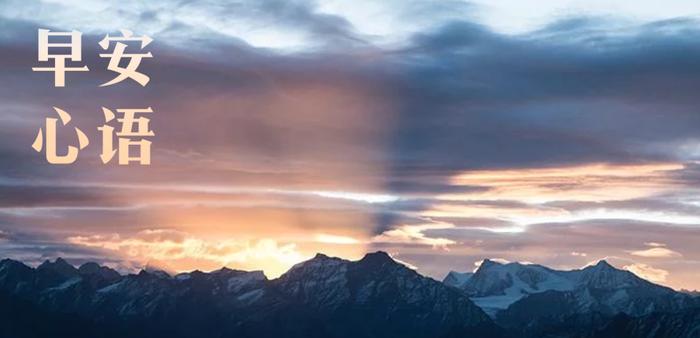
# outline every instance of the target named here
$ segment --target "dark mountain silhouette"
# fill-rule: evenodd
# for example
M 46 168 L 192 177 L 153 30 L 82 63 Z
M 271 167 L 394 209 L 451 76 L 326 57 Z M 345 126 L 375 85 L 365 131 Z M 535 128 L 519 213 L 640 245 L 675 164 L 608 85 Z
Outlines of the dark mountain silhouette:
M 70 327 L 49 336 L 54 337 L 112 337 L 124 332 L 129 337 L 398 337 L 498 337 L 504 334 L 488 316 L 462 293 L 437 281 L 424 277 L 391 259 L 386 253 L 376 252 L 355 262 L 319 255 L 295 266 L 278 279 L 268 280 L 261 271 L 251 272 L 223 269 L 208 273 L 197 271 L 170 276 L 166 273 L 142 271 L 135 275 L 119 276 L 109 269 L 95 264 L 85 264 L 78 270 L 62 259 L 45 263 L 34 269 L 16 261 L 6 260 L 0 262 L 0 290 L 13 300 L 0 303 L 7 312 L 20 303 L 28 319 L 33 314 L 51 324 L 70 318 Z M 34 327 L 13 325 L 13 337 L 47 337 Z M 86 331 L 75 334 L 75 328 L 83 327 Z
M 590 337 L 597 338 L 619 337 L 638 338 L 696 338 L 700 337 L 700 307 L 696 307 L 675 312 L 657 312 L 637 318 L 623 314 L 617 316 L 603 327 Z
M 559 271 L 538 265 L 504 264 L 486 260 L 474 274 L 451 273 L 444 283 L 425 277 L 397 262 L 384 252 L 375 252 L 358 261 L 349 261 L 320 254 L 310 260 L 296 265 L 278 279 L 270 280 L 260 271 L 241 271 L 224 268 L 207 273 L 198 271 L 173 275 L 151 269 L 124 276 L 109 268 L 88 262 L 77 268 L 61 259 L 32 268 L 13 260 L 0 260 L 0 337 L 55 337 L 59 338 L 166 337 L 170 338 L 213 337 L 368 338 L 515 337 L 572 337 L 591 338 L 614 337 L 697 337 L 697 298 L 646 281 L 626 271 L 616 269 L 605 262 L 581 270 Z M 488 301 L 502 304 L 505 300 L 510 303 L 494 312 Z M 490 311 L 491 317 L 473 302 L 470 297 Z

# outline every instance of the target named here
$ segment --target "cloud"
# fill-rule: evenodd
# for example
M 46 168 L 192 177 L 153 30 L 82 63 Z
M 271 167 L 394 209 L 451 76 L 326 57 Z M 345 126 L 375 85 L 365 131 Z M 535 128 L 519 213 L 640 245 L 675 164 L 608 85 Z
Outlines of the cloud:
M 103 253 L 93 248 L 79 247 L 66 243 L 65 238 L 61 238 L 52 234 L 43 232 L 30 232 L 18 230 L 12 230 L 12 232 L 2 230 L 5 235 L 0 235 L 0 257 L 19 260 L 27 264 L 36 266 L 48 259 L 54 259 L 57 257 L 62 257 L 78 264 L 89 261 L 95 261 L 107 264 L 111 266 L 123 266 L 120 258 L 107 256 Z
M 519 233 L 497 233 L 467 226 L 459 227 L 444 226 L 440 229 L 423 230 L 423 236 L 430 238 L 439 238 L 448 239 L 456 243 L 448 245 L 449 251 L 432 250 L 431 246 L 422 244 L 428 250 L 419 250 L 420 246 L 414 241 L 409 241 L 390 243 L 374 243 L 372 248 L 401 252 L 403 256 L 419 267 L 421 272 L 434 276 L 439 276 L 451 270 L 467 271 L 472 269 L 464 268 L 465 264 L 484 259 L 497 257 L 512 261 L 527 261 L 562 269 L 577 269 L 591 261 L 596 262 L 595 257 L 608 257 L 618 266 L 630 265 L 637 262 L 640 257 L 629 254 L 639 249 L 639 243 L 647 242 L 650 238 L 663 239 L 673 251 L 683 252 L 684 256 L 680 259 L 657 260 L 645 257 L 640 258 L 655 260 L 652 265 L 657 268 L 669 271 L 669 278 L 663 283 L 676 288 L 694 284 L 697 277 L 699 254 L 695 248 L 700 236 L 700 230 L 694 227 L 677 226 L 661 223 L 653 223 L 624 220 L 588 220 L 579 222 L 547 223 L 529 225 L 526 231 Z
M 363 42 L 359 34 L 355 32 L 351 23 L 341 16 L 319 12 L 315 2 L 300 0 L 286 1 L 272 0 L 223 2 L 215 1 L 156 1 L 145 3 L 131 0 L 121 1 L 106 1 L 96 5 L 74 5 L 48 1 L 12 1 L 3 2 L 0 6 L 4 18 L 40 22 L 50 21 L 51 26 L 66 26 L 89 33 L 101 33 L 105 31 L 115 31 L 123 27 L 129 27 L 135 31 L 141 31 L 169 44 L 184 43 L 195 44 L 203 39 L 236 39 L 257 47 L 290 49 L 311 48 L 331 43 L 340 44 L 357 44 Z M 36 13 L 32 16 L 26 15 L 29 11 Z M 75 19 L 90 17 L 90 20 Z M 237 20 L 229 20 L 233 16 Z
M 646 242 L 644 243 L 646 246 L 655 247 L 664 247 L 667 245 L 663 243 L 653 242 Z
M 487 189 L 477 192 L 458 195 L 443 195 L 447 199 L 508 200 L 536 203 L 544 203 L 554 201 L 583 201 L 600 202 L 614 200 L 626 200 L 644 197 L 673 189 L 679 184 L 670 175 L 685 168 L 682 163 L 666 163 L 637 165 L 621 164 L 602 164 L 589 164 L 571 167 L 531 168 L 495 170 L 467 171 L 452 178 L 453 184 L 482 187 Z
M 296 245 L 292 243 L 282 244 L 270 239 L 261 239 L 250 241 L 244 241 L 231 239 L 221 240 L 209 240 L 196 237 L 182 232 L 165 229 L 144 230 L 131 237 L 124 237 L 117 234 L 108 235 L 74 236 L 67 238 L 68 243 L 76 245 L 109 250 L 127 260 L 137 261 L 146 259 L 150 261 L 161 261 L 173 268 L 182 271 L 199 267 L 205 264 L 212 269 L 223 266 L 247 269 L 263 269 L 269 276 L 276 277 L 305 258 L 297 250 Z
M 627 270 L 642 278 L 646 279 L 652 282 L 659 283 L 666 282 L 669 272 L 665 270 L 653 267 L 646 264 L 638 263 L 627 265 L 622 268 Z
M 456 244 L 456 241 L 446 238 L 432 237 L 425 234 L 426 230 L 447 229 L 454 227 L 449 223 L 432 222 L 420 224 L 402 225 L 377 235 L 372 238 L 372 243 L 388 244 L 386 243 L 403 244 L 416 244 L 429 246 L 435 248 L 447 249 L 451 245 Z
M 665 247 L 667 245 L 660 243 L 653 242 L 644 243 L 651 248 L 640 250 L 629 251 L 630 254 L 636 256 L 650 258 L 662 258 L 683 257 L 680 253 Z
M 481 170 L 467 171 L 452 178 L 453 184 L 477 188 L 461 194 L 438 194 L 424 204 L 418 215 L 435 222 L 429 226 L 408 224 L 401 224 L 384 232 L 382 237 L 375 238 L 375 242 L 384 241 L 422 243 L 428 245 L 449 245 L 457 243 L 448 233 L 463 231 L 487 231 L 497 233 L 525 233 L 530 226 L 546 223 L 572 223 L 590 220 L 611 220 L 653 222 L 667 222 L 671 224 L 695 224 L 699 219 L 693 210 L 679 210 L 674 204 L 668 205 L 645 199 L 675 191 L 685 183 L 675 177 L 677 173 L 686 169 L 681 163 L 656 163 L 639 165 L 603 164 L 589 164 L 580 166 L 564 167 Z M 669 253 L 665 250 L 651 250 L 646 255 Z M 645 254 L 641 251 L 633 253 L 638 255 Z
M 638 25 L 594 18 L 577 18 L 556 22 L 539 31 L 513 35 L 497 33 L 465 13 L 473 8 L 462 1 L 387 1 L 380 4 L 330 6 L 309 1 L 161 1 L 66 5 L 41 1 L 12 0 L 0 3 L 1 82 L 13 83 L 0 93 L 0 120 L 6 127 L 0 133 L 0 222 L 14 237 L 0 248 L 0 253 L 39 259 L 54 256 L 135 258 L 128 253 L 178 256 L 177 266 L 218 268 L 227 258 L 246 268 L 269 243 L 271 255 L 259 263 L 282 270 L 284 254 L 291 258 L 337 247 L 351 255 L 369 248 L 388 248 L 435 276 L 484 256 L 526 260 L 556 266 L 580 266 L 586 258 L 571 251 L 598 257 L 617 255 L 649 258 L 682 252 L 685 264 L 700 260 L 697 248 L 700 207 L 694 202 L 700 177 L 696 147 L 700 49 L 698 21 L 683 19 Z M 100 125 L 99 106 L 154 105 L 154 160 L 151 168 L 119 168 L 100 165 L 95 147 L 81 154 L 80 163 L 66 169 L 47 165 L 28 148 L 49 106 L 56 105 L 69 109 L 84 129 Z M 153 81 L 146 89 L 121 86 L 105 91 L 96 88 L 107 76 L 95 43 L 105 34 L 124 27 L 155 37 L 152 60 L 142 65 Z M 36 28 L 84 30 L 84 60 L 92 72 L 69 78 L 69 86 L 59 93 L 51 85 L 50 77 L 29 71 L 36 61 Z M 671 272 L 673 285 L 697 283 L 697 272 L 669 259 L 658 266 Z M 15 238 L 19 229 L 39 232 L 45 236 Z M 639 249 L 651 239 L 669 244 Z

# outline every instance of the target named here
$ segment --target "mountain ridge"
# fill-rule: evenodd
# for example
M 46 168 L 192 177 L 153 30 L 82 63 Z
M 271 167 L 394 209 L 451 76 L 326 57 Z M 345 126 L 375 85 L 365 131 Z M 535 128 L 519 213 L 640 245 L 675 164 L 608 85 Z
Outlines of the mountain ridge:
M 657 313 L 673 313 L 700 305 L 696 298 L 667 287 L 655 284 L 625 270 L 617 269 L 605 260 L 601 260 L 596 264 L 573 270 L 555 270 L 538 264 L 501 263 L 485 259 L 471 277 L 462 283 L 451 285 L 470 296 L 471 300 L 483 309 L 503 327 L 520 329 L 522 336 L 529 337 L 566 336 L 573 331 L 584 336 L 598 334 L 595 329 L 602 327 L 618 327 L 613 323 L 606 323 L 617 316 L 623 315 L 632 318 L 641 318 Z M 658 316 L 664 320 L 678 320 L 677 316 Z M 630 319 L 630 325 L 645 326 Z M 449 284 L 454 280 L 446 278 L 444 282 Z
M 209 272 L 195 271 L 171 274 L 149 268 L 127 276 L 95 263 L 86 263 L 76 268 L 64 259 L 44 262 L 35 269 L 17 261 L 6 259 L 0 261 L 0 295 L 9 301 L 0 305 L 0 311 L 12 312 L 11 306 L 22 308 L 20 312 L 8 317 L 19 323 L 31 322 L 33 313 L 51 323 L 63 321 L 72 323 L 64 337 L 118 337 L 120 333 L 138 338 L 153 337 L 183 338 L 200 337 L 203 331 L 214 337 L 288 337 L 293 338 L 360 337 L 405 338 L 490 337 L 568 337 L 575 338 L 604 337 L 611 332 L 623 332 L 631 337 L 644 337 L 639 331 L 650 327 L 687 334 L 678 338 L 694 337 L 696 310 L 700 303 L 697 298 L 657 285 L 603 262 L 579 270 L 559 271 L 537 264 L 501 263 L 486 259 L 474 274 L 447 274 L 444 283 L 425 277 L 380 250 L 355 261 L 319 254 L 308 260 L 295 265 L 278 278 L 268 279 L 262 271 L 245 271 L 223 268 Z M 485 298 L 517 296 L 515 301 L 493 313 L 479 301 Z M 29 327 L 18 326 L 0 317 L 0 326 L 9 325 L 15 337 L 42 337 Z
M 369 253 L 356 262 L 320 254 L 295 266 L 278 278 L 270 280 L 260 271 L 241 271 L 224 268 L 210 272 L 195 271 L 171 275 L 157 271 L 144 270 L 112 280 L 112 270 L 102 269 L 90 264 L 83 268 L 83 274 L 63 259 L 42 263 L 41 268 L 32 268 L 18 262 L 3 260 L 0 264 L 0 290 L 50 313 L 75 316 L 91 324 L 102 325 L 115 332 L 140 332 L 145 337 L 199 337 L 204 330 L 212 330 L 212 336 L 261 337 L 414 337 L 419 338 L 477 336 L 502 337 L 502 330 L 464 294 L 433 279 L 422 276 L 415 271 L 395 261 L 385 252 Z
M 602 289 L 641 288 L 653 288 L 676 293 L 678 292 L 668 287 L 652 283 L 626 270 L 617 269 L 605 260 L 601 260 L 596 263 L 579 269 L 565 270 L 557 270 L 538 264 L 527 264 L 515 262 L 501 263 L 489 259 L 485 259 L 475 272 L 468 278 L 460 282 L 455 282 L 454 276 L 460 274 L 456 272 L 449 273 L 443 280 L 445 284 L 458 288 L 468 294 L 472 300 L 492 315 L 506 308 L 525 297 L 546 291 L 573 291 L 584 288 Z

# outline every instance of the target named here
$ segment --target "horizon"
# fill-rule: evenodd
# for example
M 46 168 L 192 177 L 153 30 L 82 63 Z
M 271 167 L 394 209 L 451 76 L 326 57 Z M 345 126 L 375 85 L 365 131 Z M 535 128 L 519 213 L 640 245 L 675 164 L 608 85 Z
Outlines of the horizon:
M 248 273 L 253 272 L 261 272 L 267 280 L 275 280 L 282 277 L 297 266 L 319 258 L 320 256 L 332 259 L 338 259 L 348 262 L 355 263 L 361 261 L 371 255 L 385 255 L 395 263 L 401 265 L 410 270 L 414 271 L 423 277 L 432 279 L 442 283 L 450 274 L 455 273 L 463 274 L 468 273 L 472 274 L 477 272 L 481 267 L 484 262 L 488 261 L 498 265 L 509 265 L 513 264 L 527 266 L 539 266 L 560 272 L 579 271 L 594 267 L 601 264 L 606 264 L 616 270 L 629 272 L 638 278 L 642 279 L 653 284 L 668 287 L 679 292 L 696 292 L 700 290 L 688 289 L 676 289 L 662 283 L 656 283 L 636 274 L 632 271 L 621 268 L 611 264 L 604 258 L 597 261 L 593 261 L 586 265 L 578 268 L 566 269 L 557 269 L 533 262 L 504 261 L 496 259 L 485 258 L 479 262 L 475 262 L 475 268 L 471 271 L 450 270 L 441 278 L 434 276 L 423 275 L 413 267 L 392 257 L 390 253 L 380 250 L 365 253 L 361 258 L 353 260 L 334 256 L 329 256 L 320 252 L 309 258 L 295 264 L 282 274 L 275 276 L 269 276 L 261 269 L 242 270 L 223 266 L 219 268 L 210 270 L 198 270 L 200 269 L 177 271 L 171 271 L 147 264 L 135 270 L 128 271 L 91 261 L 85 261 L 79 264 L 71 263 L 69 259 L 65 259 L 62 257 L 57 257 L 52 260 L 47 259 L 37 265 L 28 265 L 24 262 L 10 258 L 1 258 L 0 262 L 4 260 L 12 260 L 28 266 L 34 270 L 43 264 L 54 264 L 61 260 L 65 262 L 77 270 L 84 265 L 89 264 L 97 264 L 101 267 L 106 267 L 115 271 L 121 276 L 137 275 L 143 272 L 151 273 L 156 272 L 161 272 L 167 274 L 169 278 L 174 278 L 180 275 L 198 272 L 209 274 L 223 270 L 228 270 L 244 272 Z

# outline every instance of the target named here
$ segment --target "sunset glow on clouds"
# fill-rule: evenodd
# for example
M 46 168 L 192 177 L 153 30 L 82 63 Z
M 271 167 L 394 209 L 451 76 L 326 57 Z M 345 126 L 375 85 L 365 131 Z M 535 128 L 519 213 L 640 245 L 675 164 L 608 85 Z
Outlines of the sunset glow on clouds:
M 488 188 L 483 192 L 477 192 L 460 196 L 445 195 L 445 199 L 455 200 L 464 199 L 487 200 L 515 200 L 525 203 L 544 203 L 565 200 L 569 201 L 598 202 L 642 198 L 668 191 L 677 188 L 670 174 L 685 167 L 680 163 L 664 163 L 660 164 L 627 165 L 591 164 L 573 167 L 467 172 L 453 178 L 454 184 Z
M 681 257 L 682 255 L 675 251 L 665 247 L 665 245 L 656 243 L 644 243 L 651 248 L 646 249 L 631 251 L 630 254 L 636 256 L 652 258 L 664 258 Z
M 107 235 L 98 235 L 86 237 L 80 236 L 68 237 L 68 242 L 73 244 L 110 250 L 125 255 L 127 259 L 140 260 L 148 259 L 143 264 L 148 264 L 151 260 L 157 262 L 167 262 L 167 267 L 174 267 L 183 264 L 203 264 L 210 265 L 214 262 L 216 268 L 223 266 L 233 266 L 246 267 L 250 269 L 263 269 L 272 276 L 278 276 L 284 272 L 292 265 L 301 261 L 303 257 L 296 249 L 294 244 L 279 245 L 276 241 L 268 239 L 244 242 L 232 240 L 216 240 L 208 241 L 171 230 L 142 230 L 135 237 L 123 238 L 119 234 Z
M 319 252 L 355 260 L 369 250 L 384 250 L 428 275 L 441 279 L 448 270 L 469 271 L 484 258 L 537 263 L 559 268 L 577 268 L 603 258 L 641 276 L 677 288 L 700 289 L 700 169 L 698 95 L 700 84 L 700 24 L 694 17 L 676 17 L 697 5 L 686 3 L 680 11 L 659 10 L 652 2 L 600 2 L 562 17 L 562 2 L 544 1 L 526 12 L 517 1 L 262 1 L 68 1 L 12 0 L 0 2 L 1 91 L 0 96 L 0 255 L 35 263 L 60 255 L 77 263 L 92 259 L 129 270 L 152 264 L 176 271 L 220 268 L 263 269 L 270 278 Z M 73 167 L 48 166 L 30 147 L 38 127 L 54 105 L 70 112 L 78 126 L 87 131 L 103 122 L 99 107 L 138 106 L 146 102 L 154 108 L 153 166 L 106 167 L 99 162 L 98 147 L 87 147 Z M 107 75 L 96 44 L 104 35 L 122 28 L 153 37 L 153 58 L 141 66 L 153 81 L 145 89 L 125 85 L 104 91 L 96 86 Z M 91 72 L 68 78 L 68 86 L 58 91 L 45 74 L 35 73 L 37 28 L 84 31 L 84 60 Z M 587 7 L 583 3 L 566 2 L 570 8 Z
M 631 265 L 624 266 L 623 269 L 627 270 L 635 274 L 652 282 L 657 283 L 662 283 L 666 282 L 669 272 L 665 270 L 661 269 L 655 268 L 646 264 L 640 263 L 635 263 Z

